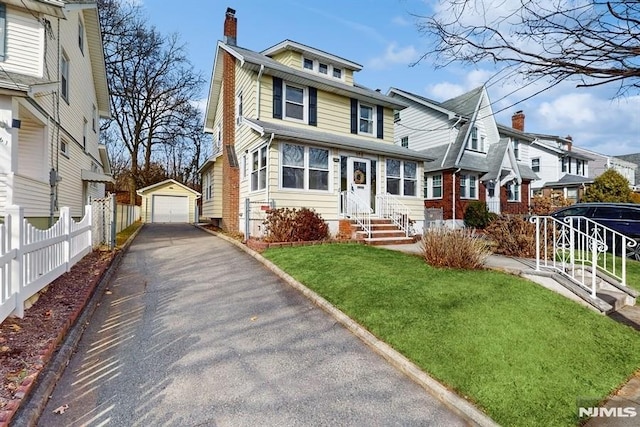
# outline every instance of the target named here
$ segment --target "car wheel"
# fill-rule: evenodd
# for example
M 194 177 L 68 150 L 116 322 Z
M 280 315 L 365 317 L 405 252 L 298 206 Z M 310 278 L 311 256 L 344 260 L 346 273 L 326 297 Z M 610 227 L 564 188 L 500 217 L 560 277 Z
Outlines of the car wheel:
M 634 247 L 630 248 L 629 249 L 628 253 L 628 257 L 637 261 L 640 261 L 640 239 L 636 239 L 636 244 Z

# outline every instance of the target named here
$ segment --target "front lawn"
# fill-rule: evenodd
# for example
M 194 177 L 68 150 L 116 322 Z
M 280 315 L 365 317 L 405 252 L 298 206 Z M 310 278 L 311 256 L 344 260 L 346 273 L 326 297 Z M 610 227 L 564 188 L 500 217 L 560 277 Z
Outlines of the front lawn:
M 551 426 L 574 425 L 578 422 L 576 399 L 601 400 L 622 383 L 640 366 L 640 334 L 526 280 L 493 271 L 466 271 L 435 269 L 425 264 L 419 257 L 361 245 L 340 244 L 269 249 L 263 255 L 325 298 L 374 334 L 398 350 L 427 372 L 475 403 L 497 422 L 506 426 Z

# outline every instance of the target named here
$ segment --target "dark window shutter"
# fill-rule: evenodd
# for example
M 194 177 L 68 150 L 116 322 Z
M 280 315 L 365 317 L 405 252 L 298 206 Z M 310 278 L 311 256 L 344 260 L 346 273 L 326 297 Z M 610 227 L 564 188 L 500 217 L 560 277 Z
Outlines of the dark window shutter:
M 351 98 L 351 133 L 353 134 L 357 134 L 358 132 L 358 101 L 355 99 Z
M 273 118 L 282 119 L 282 107 L 283 101 L 282 103 L 283 89 L 283 82 L 281 78 L 273 77 Z
M 313 126 L 317 126 L 317 89 L 313 87 L 309 87 L 309 100 L 308 123 Z
M 383 132 L 384 124 L 384 107 L 378 104 L 377 109 L 377 138 L 382 139 L 384 138 Z

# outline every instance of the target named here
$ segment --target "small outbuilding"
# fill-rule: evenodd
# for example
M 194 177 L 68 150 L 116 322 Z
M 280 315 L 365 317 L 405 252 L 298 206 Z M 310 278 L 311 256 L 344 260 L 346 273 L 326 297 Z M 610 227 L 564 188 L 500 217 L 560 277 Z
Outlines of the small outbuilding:
M 198 216 L 196 212 L 197 206 L 196 200 L 202 197 L 200 193 L 172 179 L 166 180 L 137 190 L 137 194 L 141 196 L 142 200 L 141 211 L 141 218 L 144 223 L 195 223 Z

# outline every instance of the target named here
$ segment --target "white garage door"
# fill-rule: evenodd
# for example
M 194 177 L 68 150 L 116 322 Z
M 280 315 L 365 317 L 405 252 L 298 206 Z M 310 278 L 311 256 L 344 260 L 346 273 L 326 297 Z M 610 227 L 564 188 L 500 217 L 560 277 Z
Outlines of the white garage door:
M 152 203 L 152 222 L 157 223 L 185 223 L 189 222 L 189 201 L 187 196 L 172 196 L 154 195 Z

